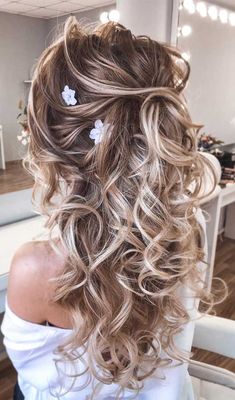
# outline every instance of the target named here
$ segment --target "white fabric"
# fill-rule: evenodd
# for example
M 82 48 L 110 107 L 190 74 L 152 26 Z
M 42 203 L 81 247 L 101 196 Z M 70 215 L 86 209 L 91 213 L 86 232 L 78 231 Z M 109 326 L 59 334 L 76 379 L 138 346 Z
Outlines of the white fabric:
M 65 329 L 28 322 L 18 317 L 9 307 L 6 298 L 6 309 L 3 321 L 1 326 L 1 330 L 4 336 L 4 344 L 10 359 L 18 373 L 18 381 L 26 400 L 51 400 L 56 398 L 64 400 L 89 400 L 92 392 L 91 384 L 80 390 L 78 397 L 78 384 L 80 388 L 86 381 L 87 375 L 85 374 L 78 378 L 75 385 L 77 391 L 71 391 L 64 396 L 54 397 L 50 394 L 49 385 L 54 393 L 60 388 L 59 383 L 63 383 L 63 387 L 67 388 L 70 382 L 69 378 L 64 380 L 59 378 L 53 359 L 55 356 L 52 351 L 67 338 L 71 334 L 71 330 Z M 172 362 L 173 368 L 166 368 L 163 372 L 166 378 L 165 380 L 161 380 L 154 375 L 150 378 L 146 379 L 143 391 L 136 397 L 140 400 L 151 400 L 155 399 L 164 400 L 196 400 L 193 395 L 192 382 L 187 370 L 188 366 L 186 362 L 180 365 L 173 366 L 179 362 Z M 191 320 L 176 339 L 177 345 L 190 352 L 192 344 L 195 322 Z M 189 288 L 183 287 L 180 293 L 183 302 L 186 306 L 187 310 L 193 318 L 196 314 L 198 304 L 198 300 L 191 298 Z M 99 393 L 95 396 L 95 400 L 109 400 L 116 398 L 111 396 L 117 386 L 116 384 L 102 386 Z M 198 218 L 203 227 L 205 233 L 205 220 L 201 210 L 199 208 L 198 213 Z M 133 393 L 127 389 L 122 399 L 133 399 Z M 204 248 L 207 258 L 207 242 L 205 235 L 204 240 Z M 81 362 L 77 362 L 77 367 L 80 371 L 84 370 Z M 63 370 L 74 372 L 70 370 L 69 365 L 64 364 Z M 204 264 L 198 266 L 203 270 Z
M 69 335 L 71 331 L 50 326 L 46 326 L 28 322 L 23 320 L 14 314 L 10 309 L 6 300 L 6 309 L 1 329 L 4 336 L 4 344 L 6 348 L 10 359 L 18 372 L 18 382 L 26 400 L 50 400 L 56 398 L 51 396 L 48 390 L 49 385 L 53 385 L 54 389 L 59 388 L 57 381 L 58 377 L 57 373 L 53 360 L 52 362 L 53 354 L 52 353 L 56 346 L 60 343 Z M 145 400 L 151 400 L 158 397 L 165 400 L 182 400 L 180 394 L 182 385 L 187 373 L 187 363 L 165 370 L 166 377 L 166 381 L 160 381 L 154 377 L 145 382 L 145 392 L 137 397 L 138 399 Z M 98 400 L 111 399 L 108 395 L 117 385 L 105 386 L 99 396 L 94 398 Z M 79 393 L 79 400 L 89 400 L 88 396 L 91 392 L 91 385 Z M 78 393 L 70 393 L 60 399 L 73 400 L 78 399 Z M 79 379 L 79 386 L 85 383 L 86 374 Z M 128 390 L 125 399 L 133 398 L 133 394 Z M 190 379 L 187 386 L 191 386 Z M 191 396 L 190 400 L 195 399 Z

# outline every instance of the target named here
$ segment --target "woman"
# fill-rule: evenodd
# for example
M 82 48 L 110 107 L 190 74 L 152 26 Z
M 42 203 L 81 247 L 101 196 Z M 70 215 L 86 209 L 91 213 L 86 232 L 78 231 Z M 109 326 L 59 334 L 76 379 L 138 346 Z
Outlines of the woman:
M 197 151 L 197 134 L 199 126 L 192 123 L 182 93 L 189 76 L 189 66 L 177 50 L 146 37 L 136 37 L 120 24 L 107 23 L 90 32 L 79 25 L 73 16 L 65 22 L 64 34 L 45 50 L 37 63 L 29 96 L 28 115 L 30 142 L 28 154 L 25 164 L 35 178 L 34 195 L 39 188 L 41 213 L 48 216 L 47 225 L 52 233 L 54 227 L 58 228 L 59 235 L 46 241 L 35 241 L 27 243 L 18 249 L 11 264 L 5 314 L 2 329 L 6 349 L 18 373 L 18 380 L 21 393 L 26 400 L 75 399 L 183 399 L 191 389 L 187 384 L 187 364 L 190 354 L 194 324 L 192 318 L 197 308 L 199 299 L 205 299 L 206 292 L 203 287 L 203 269 L 206 264 L 205 220 L 199 207 L 199 194 L 204 168 L 208 163 Z M 212 296 L 207 297 L 207 302 L 212 305 Z

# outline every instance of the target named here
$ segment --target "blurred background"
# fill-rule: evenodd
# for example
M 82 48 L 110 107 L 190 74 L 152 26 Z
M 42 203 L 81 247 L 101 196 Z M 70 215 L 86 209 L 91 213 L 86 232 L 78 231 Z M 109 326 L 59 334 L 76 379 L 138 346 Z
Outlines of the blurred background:
M 22 159 L 27 151 L 29 139 L 27 127 L 27 100 L 31 82 L 33 67 L 43 49 L 49 45 L 61 23 L 71 14 L 86 23 L 97 24 L 110 20 L 122 23 L 136 34 L 146 34 L 157 40 L 176 45 L 191 65 L 191 74 L 185 93 L 193 121 L 203 125 L 198 143 L 198 150 L 209 156 L 214 155 L 215 168 L 219 171 L 217 191 L 202 207 L 209 215 L 207 225 L 210 271 L 208 277 L 208 288 L 213 276 L 223 277 L 229 286 L 229 298 L 216 308 L 217 315 L 230 320 L 235 320 L 234 301 L 235 269 L 235 104 L 235 0 L 198 1 L 194 0 L 121 0 L 113 1 L 91 0 L 72 0 L 68 1 L 50 0 L 20 0 L 16 1 L 0 0 L 0 191 L 0 313 L 4 313 L 4 305 L 10 260 L 13 253 L 18 246 L 25 241 L 37 239 L 44 231 L 42 218 L 33 210 L 31 199 L 33 180 L 23 168 Z M 15 372 L 8 359 L 0 339 L 0 399 L 10 399 L 15 376 Z M 235 363 L 232 358 L 203 350 L 195 350 L 194 359 L 208 362 L 235 372 Z

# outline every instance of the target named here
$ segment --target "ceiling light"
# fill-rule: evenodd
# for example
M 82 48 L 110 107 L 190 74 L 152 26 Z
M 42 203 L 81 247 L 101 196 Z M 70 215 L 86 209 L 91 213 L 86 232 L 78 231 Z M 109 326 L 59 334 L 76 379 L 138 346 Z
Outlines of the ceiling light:
M 216 6 L 210 6 L 208 9 L 208 14 L 212 20 L 217 20 L 218 16 L 218 10 Z
M 100 21 L 103 23 L 105 23 L 109 21 L 108 12 L 102 12 L 100 15 Z
M 187 25 L 184 25 L 181 29 L 182 35 L 186 37 L 187 36 L 188 36 L 192 33 L 192 29 L 191 26 Z
M 205 3 L 200 1 L 200 2 L 197 3 L 196 8 L 198 12 L 201 16 L 202 17 L 206 17 L 207 15 L 207 7 Z
M 224 9 L 221 9 L 219 13 L 219 17 L 221 22 L 223 23 L 227 23 L 228 21 L 228 11 Z
M 118 10 L 114 9 L 115 10 L 111 10 L 109 13 L 109 20 L 114 22 L 118 22 L 120 18 L 120 14 Z
M 229 21 L 232 26 L 235 26 L 235 13 L 233 12 L 234 13 L 230 13 L 229 16 Z

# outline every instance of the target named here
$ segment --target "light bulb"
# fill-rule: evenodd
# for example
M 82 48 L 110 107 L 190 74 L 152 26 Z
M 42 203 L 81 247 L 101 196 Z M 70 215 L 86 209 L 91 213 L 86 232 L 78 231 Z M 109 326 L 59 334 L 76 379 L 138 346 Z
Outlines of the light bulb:
M 196 11 L 196 6 L 193 4 L 188 10 L 188 11 L 190 14 L 194 14 Z
M 235 26 L 235 13 L 233 12 L 234 13 L 230 13 L 229 16 L 229 21 L 232 26 Z
M 185 59 L 183 60 L 189 61 L 191 57 L 191 56 L 189 52 L 183 52 L 182 54 L 181 52 L 181 56 Z
M 109 20 L 114 22 L 118 22 L 120 18 L 120 14 L 118 10 L 114 9 L 115 10 L 111 10 L 109 13 Z
M 191 26 L 187 25 L 184 25 L 181 29 L 182 35 L 186 37 L 190 35 L 192 33 L 192 29 Z
M 210 6 L 208 9 L 208 14 L 212 20 L 217 20 L 218 16 L 218 10 L 216 6 Z
M 221 9 L 219 13 L 219 17 L 221 22 L 223 23 L 227 23 L 228 21 L 228 11 L 224 9 Z
M 108 16 L 108 12 L 102 12 L 100 15 L 100 21 L 103 23 L 107 23 L 109 20 Z
M 184 0 L 183 3 L 183 7 L 191 14 L 195 13 L 196 8 L 193 0 Z
M 200 2 L 197 3 L 196 8 L 198 12 L 201 16 L 202 17 L 206 17 L 207 15 L 207 7 L 205 3 L 200 1 Z

